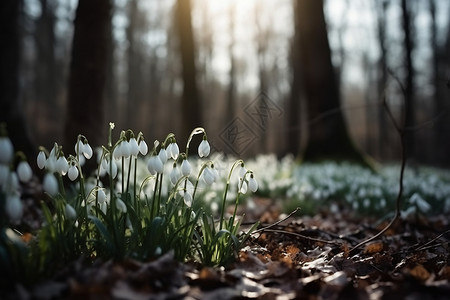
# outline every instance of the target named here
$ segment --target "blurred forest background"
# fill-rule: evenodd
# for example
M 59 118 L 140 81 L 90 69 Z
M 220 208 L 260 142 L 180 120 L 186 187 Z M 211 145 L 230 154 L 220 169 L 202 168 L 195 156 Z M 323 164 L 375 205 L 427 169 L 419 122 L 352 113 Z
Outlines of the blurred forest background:
M 39 144 L 50 148 L 55 141 L 74 146 L 76 133 L 84 133 L 93 145 L 106 144 L 107 123 L 114 122 L 118 130 L 130 128 L 144 133 L 149 144 L 173 131 L 182 144 L 195 125 L 205 127 L 214 149 L 243 157 L 272 152 L 278 155 L 322 152 L 325 157 L 351 149 L 346 130 L 358 149 L 383 162 L 397 160 L 401 153 L 399 139 L 381 103 L 384 98 L 399 119 L 404 111 L 407 132 L 408 155 L 413 162 L 450 167 L 450 119 L 447 112 L 450 98 L 450 2 L 445 0 L 276 0 L 94 0 L 2 0 L 0 6 L 0 58 L 1 64 L 0 93 L 1 121 L 5 121 L 16 148 L 31 153 Z

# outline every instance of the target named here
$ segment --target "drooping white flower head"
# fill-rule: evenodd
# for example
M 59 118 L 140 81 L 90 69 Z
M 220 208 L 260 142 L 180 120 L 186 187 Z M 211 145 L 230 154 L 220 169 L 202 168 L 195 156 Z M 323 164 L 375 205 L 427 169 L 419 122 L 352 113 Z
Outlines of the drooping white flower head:
M 191 193 L 188 191 L 184 191 L 183 196 L 184 204 L 185 202 L 186 206 L 191 207 L 192 205 L 193 199 Z
M 23 212 L 23 204 L 18 193 L 14 193 L 12 194 L 7 196 L 6 199 L 5 207 L 5 211 L 11 221 L 18 221 L 22 218 Z
M 175 160 L 178 158 L 179 152 L 179 148 L 176 142 L 172 142 L 174 143 L 170 143 L 167 148 L 167 151 L 171 158 Z
M 258 184 L 255 178 L 254 177 L 253 172 L 252 174 L 251 172 L 250 177 L 248 181 L 248 186 L 249 188 L 252 192 L 256 192 L 258 188 Z
M 104 189 L 100 188 L 102 189 L 98 189 L 98 193 L 97 197 L 99 204 L 103 204 L 107 199 L 106 193 L 105 193 Z
M 202 177 L 204 181 L 207 185 L 210 185 L 215 182 L 215 176 L 213 172 L 210 167 L 207 167 L 203 170 Z
M 136 158 L 139 153 L 139 147 L 137 141 L 133 136 L 129 141 L 128 143 L 130 147 L 130 154 Z
M 247 192 L 247 183 L 243 178 L 239 178 L 238 187 L 238 192 L 242 194 L 246 194 Z
M 43 187 L 44 191 L 45 191 L 52 196 L 56 195 L 58 192 L 58 184 L 57 180 L 53 174 L 52 173 L 48 173 L 44 176 L 43 183 Z
M 168 158 L 167 150 L 165 148 L 161 148 L 159 153 L 158 155 L 163 164 L 165 164 L 167 162 Z
M 14 154 L 14 150 L 13 145 L 10 139 L 6 136 L 2 136 L 1 138 L 0 136 L 0 164 L 8 164 L 12 159 Z
M 176 162 L 173 165 L 173 167 L 169 175 L 171 183 L 174 185 L 176 184 L 180 177 L 180 173 L 177 167 Z
M 72 181 L 76 180 L 79 174 L 78 168 L 77 168 L 75 164 L 72 164 L 69 168 L 68 172 L 67 174 L 70 180 Z
M 28 182 L 32 177 L 32 170 L 30 166 L 27 161 L 22 161 L 18 163 L 17 170 L 16 170 L 19 180 L 23 182 Z
M 158 173 L 163 173 L 164 167 L 162 162 L 159 157 L 160 156 L 154 155 L 153 155 L 149 158 L 148 162 L 147 167 L 151 175 L 154 175 Z
M 60 156 L 56 161 L 55 168 L 55 170 L 59 173 L 64 176 L 67 172 L 69 168 L 69 165 L 66 158 L 64 156 Z
M 91 147 L 87 142 L 85 143 L 79 139 L 75 145 L 75 152 L 79 158 L 82 154 L 86 159 L 90 159 L 92 157 L 93 153 L 93 151 Z
M 119 198 L 117 198 L 116 201 L 116 208 L 120 211 L 124 213 L 128 212 L 127 211 L 127 208 L 125 203 Z
M 65 208 L 65 215 L 67 219 L 74 220 L 76 219 L 76 212 L 75 210 L 70 204 L 66 203 Z
M 207 157 L 209 155 L 210 151 L 210 146 L 205 136 L 204 137 L 198 148 L 198 153 L 199 157 Z
M 189 176 L 191 173 L 192 169 L 190 164 L 188 160 L 187 159 L 183 159 L 181 166 L 181 172 L 183 176 Z
M 45 154 L 44 151 L 40 151 L 38 154 L 37 159 L 37 165 L 39 169 L 43 169 L 44 168 L 46 163 L 46 159 L 47 159 Z
M 139 143 L 139 151 L 141 154 L 145 156 L 148 152 L 148 146 L 146 142 L 144 141 L 146 140 L 141 139 Z

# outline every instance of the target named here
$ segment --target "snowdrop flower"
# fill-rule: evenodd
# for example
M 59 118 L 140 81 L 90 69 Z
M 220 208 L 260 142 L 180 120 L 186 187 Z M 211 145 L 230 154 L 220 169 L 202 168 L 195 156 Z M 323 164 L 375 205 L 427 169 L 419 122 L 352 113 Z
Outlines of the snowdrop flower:
M 141 139 L 139 143 L 139 152 L 143 155 L 145 156 L 148 152 L 148 147 L 145 141 L 146 140 Z
M 244 178 L 245 174 L 246 174 L 247 170 L 244 165 L 244 163 L 241 163 L 241 165 L 239 171 L 239 176 L 242 178 Z
M 45 166 L 46 160 L 46 156 L 44 152 L 45 151 L 40 151 L 37 157 L 37 165 L 39 169 L 43 169 Z
M 75 145 L 75 152 L 79 158 L 81 155 L 82 154 L 86 159 L 90 159 L 92 157 L 93 153 L 93 151 L 91 147 L 87 142 L 85 143 L 82 142 L 80 138 Z
M 154 155 L 152 156 L 151 156 L 148 162 L 147 167 L 151 175 L 154 175 L 158 173 L 163 173 L 164 167 L 162 162 L 159 157 L 159 156 Z
M 409 200 L 410 203 L 416 205 L 419 210 L 424 213 L 428 212 L 431 208 L 431 205 L 425 200 L 417 193 L 414 193 Z
M 32 170 L 30 166 L 27 161 L 22 161 L 18 164 L 17 169 L 17 174 L 20 181 L 24 182 L 28 182 L 32 177 Z
M 14 149 L 11 140 L 6 136 L 2 136 L 4 137 L 0 137 L 0 163 L 4 164 L 8 164 L 12 159 L 14 154 Z
M 124 213 L 128 212 L 127 211 L 127 208 L 125 203 L 119 198 L 117 198 L 116 201 L 116 208 L 120 211 Z
M 181 172 L 183 176 L 189 176 L 191 174 L 191 170 L 192 170 L 191 166 L 188 160 L 186 159 L 184 159 L 181 166 Z
M 198 148 L 198 153 L 199 157 L 207 157 L 209 155 L 210 151 L 210 146 L 206 138 L 206 136 L 204 136 L 203 139 Z
M 207 185 L 211 185 L 215 180 L 215 175 L 212 170 L 208 167 L 207 167 L 203 170 L 202 177 L 204 181 Z
M 174 185 L 176 184 L 180 177 L 180 173 L 177 167 L 176 162 L 173 165 L 173 167 L 169 175 L 171 183 Z
M 5 210 L 5 211 L 8 216 L 10 220 L 16 221 L 20 220 L 23 214 L 23 206 L 22 202 L 18 193 L 14 193 L 13 195 L 8 195 L 6 199 Z
M 187 205 L 185 206 L 191 207 L 192 205 L 193 199 L 191 193 L 188 191 L 184 191 L 183 195 L 184 203 Z
M 250 177 L 248 181 L 248 186 L 249 188 L 252 192 L 256 192 L 258 188 L 258 184 L 255 178 L 254 177 L 253 172 L 252 174 L 251 172 Z
M 65 157 L 64 156 L 60 156 L 56 161 L 55 166 L 56 171 L 60 173 L 60 174 L 64 176 L 67 172 L 69 168 L 69 165 Z
M 101 204 L 105 203 L 107 198 L 106 194 L 104 190 L 105 189 L 98 189 L 97 200 L 98 198 L 98 203 Z
M 52 173 L 48 173 L 44 176 L 43 183 L 43 187 L 44 191 L 45 191 L 52 196 L 56 195 L 58 192 L 58 184 L 57 180 L 53 174 Z
M 78 168 L 77 168 L 75 164 L 72 164 L 69 169 L 67 174 L 70 180 L 72 181 L 76 180 L 79 174 Z
M 19 189 L 19 180 L 18 176 L 15 172 L 11 172 L 10 174 L 9 183 L 9 187 L 11 191 L 15 191 Z
M 239 178 L 238 188 L 238 192 L 242 194 L 246 194 L 247 190 L 247 185 L 246 181 L 242 178 Z
M 160 160 L 161 160 L 163 164 L 167 162 L 168 158 L 168 156 L 167 152 L 165 148 L 161 148 L 159 153 L 158 155 Z
M 134 137 L 130 139 L 128 143 L 130 148 L 130 154 L 135 157 L 139 154 L 139 147 L 137 142 L 135 138 Z
M 66 218 L 72 220 L 76 219 L 76 212 L 75 210 L 70 204 L 66 203 L 65 208 L 65 214 Z
M 167 151 L 168 153 L 172 159 L 176 160 L 179 154 L 179 148 L 176 142 L 175 142 L 168 144 Z

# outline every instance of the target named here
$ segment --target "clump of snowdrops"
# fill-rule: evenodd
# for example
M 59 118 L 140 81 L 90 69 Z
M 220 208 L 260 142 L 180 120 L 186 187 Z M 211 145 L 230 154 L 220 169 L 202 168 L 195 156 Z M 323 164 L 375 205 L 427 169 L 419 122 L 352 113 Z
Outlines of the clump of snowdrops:
M 259 187 L 252 171 L 245 168 L 244 161 L 236 160 L 226 174 L 225 186 L 217 202 L 221 203 L 217 216 L 210 213 L 210 209 L 194 204 L 199 201 L 197 191 L 206 190 L 222 179 L 213 161 L 208 159 L 210 148 L 205 130 L 201 128 L 194 129 L 189 138 L 184 152 L 180 151 L 174 134 L 170 134 L 162 141 L 155 141 L 150 149 L 147 144 L 142 133 L 135 134 L 132 130 L 122 131 L 117 141 L 111 140 L 114 124 L 110 123 L 108 144 L 94 151 L 85 136 L 79 135 L 75 143 L 74 154 L 66 155 L 61 146 L 56 143 L 50 151 L 41 147 L 37 159 L 38 168 L 45 170 L 42 185 L 47 198 L 41 203 L 45 221 L 41 228 L 25 240 L 20 232 L 13 230 L 11 224 L 20 220 L 23 210 L 20 195 L 20 181 L 29 180 L 32 175 L 31 168 L 25 161 L 18 164 L 15 171 L 12 167 L 13 147 L 5 133 L 0 137 L 0 180 L 1 186 L 0 201 L 1 225 L 0 264 L 7 274 L 2 278 L 29 280 L 53 271 L 65 264 L 83 257 L 89 261 L 113 259 L 118 260 L 129 258 L 141 260 L 149 260 L 170 252 L 180 261 L 193 260 L 209 266 L 225 265 L 235 259 L 238 252 L 257 224 L 244 232 L 240 231 L 242 216 L 237 216 L 237 207 L 248 189 L 255 192 Z M 197 170 L 191 166 L 190 145 L 194 135 L 202 135 L 203 139 L 198 147 L 197 152 L 202 161 Z M 97 168 L 93 174 L 84 174 L 85 161 L 96 158 Z M 141 163 L 146 163 L 147 175 L 137 174 Z M 226 215 L 226 207 L 234 203 L 233 214 Z M 236 195 L 231 203 L 227 195 L 230 190 Z

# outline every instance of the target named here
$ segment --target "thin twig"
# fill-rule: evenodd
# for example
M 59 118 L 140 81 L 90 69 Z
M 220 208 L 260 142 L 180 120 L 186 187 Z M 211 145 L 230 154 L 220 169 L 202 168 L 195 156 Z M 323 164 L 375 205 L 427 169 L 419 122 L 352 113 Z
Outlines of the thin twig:
M 254 231 L 252 234 L 256 234 L 256 233 L 265 231 L 283 222 L 288 219 L 293 215 L 301 209 L 298 206 L 295 210 L 290 213 L 284 218 L 278 221 L 267 226 Z
M 450 233 L 450 229 L 440 234 L 431 240 L 415 249 L 414 251 L 420 251 L 428 249 L 428 246 L 443 236 L 449 233 Z M 441 244 L 437 244 L 438 247 Z M 432 245 L 433 247 L 437 245 Z
M 404 129 L 405 127 L 405 119 L 402 113 L 402 125 L 400 126 L 394 117 L 391 110 L 387 104 L 386 99 L 386 95 L 383 98 L 383 105 L 398 134 L 400 138 L 401 146 L 401 166 L 399 182 L 399 188 L 396 200 L 396 209 L 395 214 L 393 218 L 383 229 L 373 236 L 359 243 L 350 250 L 350 253 L 362 246 L 378 238 L 382 235 L 397 221 L 400 216 L 400 206 L 401 200 L 403 193 L 403 182 L 404 174 L 406 163 L 406 152 L 405 133 Z M 405 90 L 403 86 L 398 77 L 397 77 L 391 72 L 390 72 L 393 77 L 399 85 L 402 91 L 403 95 L 405 95 Z
M 322 243 L 339 245 L 341 244 L 335 241 L 324 240 L 307 236 L 294 232 L 292 232 L 284 230 L 268 229 L 263 230 L 266 232 L 268 232 L 279 233 L 288 235 L 292 235 L 297 237 L 313 241 Z

